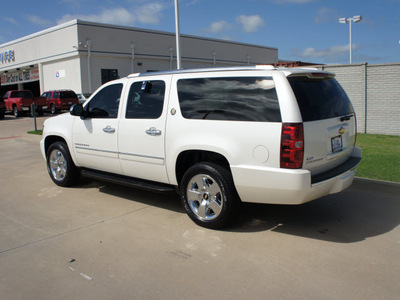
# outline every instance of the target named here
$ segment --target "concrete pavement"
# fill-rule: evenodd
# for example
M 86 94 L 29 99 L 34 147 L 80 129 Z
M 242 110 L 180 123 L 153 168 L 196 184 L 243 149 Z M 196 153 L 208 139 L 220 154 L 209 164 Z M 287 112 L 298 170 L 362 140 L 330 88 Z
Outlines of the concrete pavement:
M 343 193 L 326 197 L 301 206 L 244 205 L 238 220 L 232 227 L 223 231 L 208 230 L 197 226 L 186 216 L 177 195 L 162 195 L 89 180 L 85 180 L 75 188 L 63 188 L 56 186 L 49 177 L 39 147 L 40 136 L 25 134 L 29 130 L 33 130 L 33 119 L 26 118 L 15 120 L 10 116 L 0 122 L 0 299 L 354 299 L 398 299 L 400 295 L 400 185 L 359 179 Z M 39 117 L 38 122 L 40 128 L 45 117 Z

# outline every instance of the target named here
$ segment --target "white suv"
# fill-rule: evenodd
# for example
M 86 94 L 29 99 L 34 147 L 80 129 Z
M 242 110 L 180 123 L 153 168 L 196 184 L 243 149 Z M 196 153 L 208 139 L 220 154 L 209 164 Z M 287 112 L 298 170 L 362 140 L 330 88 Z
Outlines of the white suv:
M 241 202 L 288 204 L 300 204 L 330 194 L 339 192 L 350 186 L 361 159 L 361 148 L 355 147 L 356 135 L 356 120 L 352 104 L 343 89 L 334 78 L 334 74 L 313 69 L 276 69 L 270 66 L 199 69 L 136 74 L 110 82 L 100 87 L 84 105 L 74 105 L 69 113 L 45 120 L 41 149 L 51 178 L 59 186 L 69 186 L 75 184 L 81 175 L 131 186 L 159 191 L 179 190 L 183 206 L 193 221 L 202 226 L 210 228 L 219 228 L 226 225 L 237 213 Z

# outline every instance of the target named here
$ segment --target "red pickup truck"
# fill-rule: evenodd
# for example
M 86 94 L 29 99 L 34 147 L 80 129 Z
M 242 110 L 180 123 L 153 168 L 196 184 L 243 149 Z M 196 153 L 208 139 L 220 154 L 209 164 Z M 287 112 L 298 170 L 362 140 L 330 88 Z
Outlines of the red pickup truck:
M 42 97 L 34 97 L 31 91 L 27 90 L 12 90 L 7 92 L 4 96 L 4 100 L 6 108 L 6 111 L 10 111 L 13 112 L 15 117 L 20 117 L 24 113 L 29 112 L 33 117 L 33 113 L 31 110 L 31 106 L 34 102 L 36 108 L 36 112 L 40 115 L 43 114 L 43 110 L 47 108 L 46 98 Z

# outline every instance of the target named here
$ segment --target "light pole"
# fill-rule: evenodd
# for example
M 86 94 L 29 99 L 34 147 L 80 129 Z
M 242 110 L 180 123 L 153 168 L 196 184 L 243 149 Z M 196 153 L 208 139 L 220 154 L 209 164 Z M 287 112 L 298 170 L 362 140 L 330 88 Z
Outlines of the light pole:
M 88 39 L 85 44 L 85 48 L 86 46 L 88 49 L 88 62 L 87 60 L 88 66 L 88 77 L 89 93 L 92 93 L 92 87 L 91 64 L 91 51 L 92 41 L 89 39 Z
M 177 65 L 177 69 L 181 69 L 181 56 L 180 37 L 180 33 L 179 14 L 179 0 L 175 0 L 175 17 L 176 35 L 176 39 Z
M 359 15 L 348 18 L 341 18 L 339 19 L 339 23 L 343 23 L 345 24 L 349 23 L 350 37 L 350 65 L 352 62 L 352 23 L 356 23 L 361 21 L 362 20 L 362 16 Z

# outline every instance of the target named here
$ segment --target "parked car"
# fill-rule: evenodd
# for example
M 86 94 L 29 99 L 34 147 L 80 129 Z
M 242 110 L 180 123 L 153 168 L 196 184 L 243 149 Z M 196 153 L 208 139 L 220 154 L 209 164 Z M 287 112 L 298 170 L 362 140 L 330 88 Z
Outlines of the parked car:
M 77 96 L 74 91 L 70 90 L 53 90 L 51 91 L 47 91 L 42 94 L 42 97 L 45 97 L 47 101 L 47 105 L 50 110 L 51 114 L 55 114 L 59 111 L 64 110 L 69 110 L 72 105 L 80 103 L 79 102 L 79 100 Z
M 4 119 L 4 117 L 6 109 L 5 103 L 2 96 L 0 94 L 0 119 Z
M 58 186 L 70 186 L 76 183 L 81 175 L 131 186 L 163 192 L 178 189 L 182 203 L 189 217 L 199 225 L 210 228 L 219 228 L 227 225 L 240 209 L 240 202 L 287 204 L 301 204 L 324 196 L 342 191 L 351 185 L 361 159 L 361 149 L 355 146 L 356 136 L 356 119 L 352 104 L 332 73 L 309 69 L 276 69 L 271 66 L 200 69 L 136 74 L 107 83 L 98 89 L 84 105 L 74 105 L 69 113 L 45 121 L 41 150 L 46 160 L 49 176 Z
M 34 97 L 31 91 L 27 90 L 12 90 L 7 92 L 4 96 L 4 100 L 6 107 L 6 111 L 12 112 L 16 118 L 21 116 L 22 114 L 27 113 L 33 116 L 34 114 L 31 108 L 33 103 L 35 106 L 35 110 L 39 115 L 43 114 L 43 110 L 47 108 L 46 99 L 41 97 Z
M 86 94 L 80 93 L 78 93 L 77 96 L 79 100 L 79 103 L 82 104 L 86 102 L 90 96 L 92 94 L 88 93 L 84 93 Z

